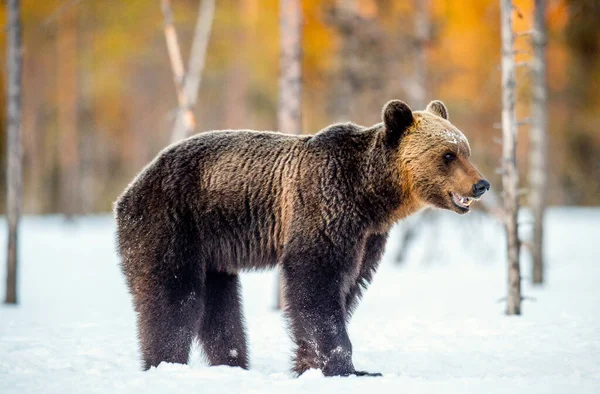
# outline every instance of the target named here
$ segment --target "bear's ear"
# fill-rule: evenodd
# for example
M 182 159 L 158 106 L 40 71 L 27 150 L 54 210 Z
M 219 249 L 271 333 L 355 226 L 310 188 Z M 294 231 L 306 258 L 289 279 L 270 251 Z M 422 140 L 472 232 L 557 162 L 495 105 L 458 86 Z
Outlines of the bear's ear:
M 402 101 L 398 100 L 391 100 L 383 107 L 382 116 L 385 127 L 387 132 L 390 137 L 398 138 L 399 139 L 404 133 L 414 122 L 412 111 L 408 105 Z
M 448 112 L 448 111 L 444 103 L 438 100 L 434 100 L 429 103 L 426 109 L 429 112 L 439 116 L 447 120 L 449 119 Z

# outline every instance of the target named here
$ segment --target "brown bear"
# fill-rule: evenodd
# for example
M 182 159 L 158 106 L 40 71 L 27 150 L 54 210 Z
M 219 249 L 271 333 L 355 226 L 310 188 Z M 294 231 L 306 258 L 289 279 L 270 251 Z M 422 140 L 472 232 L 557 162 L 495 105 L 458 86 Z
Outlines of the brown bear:
M 448 121 L 448 111 L 441 101 L 432 101 L 424 111 L 412 111 L 403 101 L 393 100 L 384 105 L 382 123 L 367 128 L 350 123 L 331 125 L 314 135 L 294 136 L 272 132 L 242 131 L 216 131 L 199 134 L 167 147 L 134 179 L 115 204 L 118 245 L 122 266 L 138 318 L 138 326 L 144 370 L 164 362 L 187 363 L 191 342 L 198 337 L 211 365 L 248 366 L 248 353 L 240 295 L 239 271 L 280 266 L 285 282 L 286 311 L 293 339 L 297 347 L 293 369 L 298 375 L 310 368 L 319 368 L 325 376 L 380 375 L 357 371 L 352 363 L 352 346 L 345 326 L 364 289 L 370 282 L 384 250 L 388 232 L 393 223 L 425 207 L 449 209 L 461 214 L 468 212 L 470 204 L 488 189 L 489 185 L 470 162 L 470 147 L 464 135 Z

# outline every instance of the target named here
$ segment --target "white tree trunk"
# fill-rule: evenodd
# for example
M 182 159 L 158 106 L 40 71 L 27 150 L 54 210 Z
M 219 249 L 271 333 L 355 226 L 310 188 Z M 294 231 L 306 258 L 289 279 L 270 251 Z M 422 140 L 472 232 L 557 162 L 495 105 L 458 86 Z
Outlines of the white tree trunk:
M 302 13 L 300 0 L 280 0 L 280 66 L 279 89 L 278 126 L 280 132 L 290 134 L 301 134 L 302 75 L 301 71 L 302 57 Z M 285 301 L 283 294 L 283 279 L 280 271 L 278 285 L 277 309 L 285 308 Z
M 189 101 L 184 88 L 185 70 L 176 31 L 173 22 L 173 16 L 170 0 L 161 0 L 161 7 L 164 18 L 164 32 L 173 74 L 173 78 L 177 96 L 178 104 L 178 113 L 177 118 L 182 117 L 184 129 L 188 131 L 193 130 L 195 126 L 195 118 L 193 113 L 190 108 Z M 172 140 L 175 140 L 174 136 L 177 130 L 173 129 L 172 136 Z
M 546 166 L 547 146 L 547 115 L 546 104 L 547 100 L 546 81 L 546 58 L 545 54 L 546 38 L 546 27 L 545 18 L 546 0 L 535 0 L 534 26 L 532 40 L 534 52 L 533 63 L 533 87 L 532 120 L 530 131 L 530 151 L 529 180 L 530 188 L 529 203 L 534 217 L 533 232 L 532 255 L 533 264 L 532 281 L 536 284 L 542 284 L 544 279 L 543 248 L 543 221 L 546 202 L 545 196 L 546 192 L 546 176 L 547 170 Z
M 81 213 L 80 174 L 80 161 L 78 123 L 78 74 L 77 70 L 78 48 L 78 29 L 77 6 L 65 10 L 57 24 L 57 78 L 58 114 L 57 118 L 59 131 L 59 145 L 61 150 L 59 154 L 60 174 L 60 198 L 61 210 L 67 219 L 71 219 L 76 214 Z
M 215 0 L 203 0 L 199 8 L 197 20 L 188 65 L 188 69 L 183 87 L 188 106 L 187 110 L 179 110 L 177 116 L 172 134 L 171 142 L 175 142 L 188 136 L 193 130 L 193 125 L 190 129 L 190 124 L 188 118 L 197 101 L 198 93 L 205 64 L 206 55 L 211 32 L 215 9 Z
M 301 41 L 302 25 L 301 5 L 300 0 L 280 0 L 280 66 L 279 89 L 279 100 L 278 121 L 279 131 L 283 133 L 294 134 L 301 134 L 301 99 L 302 77 L 301 73 L 302 53 Z
M 22 184 L 22 160 L 21 135 L 21 100 L 22 60 L 22 38 L 20 0 L 7 0 L 8 15 L 7 70 L 7 198 L 8 239 L 7 258 L 6 296 L 5 303 L 12 304 L 17 304 L 17 276 L 18 254 L 18 234 L 21 206 Z
M 516 148 L 517 126 L 515 110 L 515 68 L 513 44 L 514 40 L 512 21 L 512 13 L 513 9 L 511 0 L 500 0 L 501 12 L 502 60 L 502 119 L 503 141 L 502 174 L 504 209 L 505 216 L 504 221 L 507 236 L 508 282 L 507 315 L 517 315 L 521 313 L 521 287 L 519 251 L 520 247 L 518 236 L 518 171 L 516 161 Z
M 412 87 L 412 104 L 413 108 L 424 109 L 426 105 L 426 98 L 427 64 L 427 51 L 426 53 L 427 44 L 430 38 L 430 25 L 429 0 L 416 0 L 415 32 L 414 83 Z
M 336 93 L 333 99 L 332 113 L 335 121 L 339 122 L 343 122 L 347 121 L 351 111 L 356 88 L 357 81 L 361 78 L 357 63 L 356 55 L 358 51 L 358 2 L 355 0 L 336 0 L 336 16 L 340 34 L 341 46 L 338 55 L 338 61 L 337 76 L 334 87 Z

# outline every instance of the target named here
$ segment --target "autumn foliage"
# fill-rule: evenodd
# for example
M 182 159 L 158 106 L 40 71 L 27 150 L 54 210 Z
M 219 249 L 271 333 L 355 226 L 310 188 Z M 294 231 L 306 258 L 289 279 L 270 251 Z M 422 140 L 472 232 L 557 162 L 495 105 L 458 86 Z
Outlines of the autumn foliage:
M 168 143 L 177 106 L 162 28 L 162 17 L 159 1 L 23 1 L 24 53 L 23 145 L 24 149 L 24 212 L 90 212 L 110 210 L 113 200 L 137 171 Z M 358 0 L 350 51 L 345 47 L 344 20 L 336 10 L 341 1 L 304 0 L 303 83 L 302 132 L 311 134 L 341 117 L 363 125 L 379 122 L 381 105 L 393 97 L 410 102 L 413 70 L 415 1 Z M 600 44 L 600 8 L 595 0 L 560 0 L 548 2 L 549 176 L 549 204 L 600 204 Z M 495 173 L 500 155 L 499 131 L 495 126 L 500 122 L 500 46 L 498 0 L 461 1 L 437 0 L 430 2 L 430 32 L 427 44 L 427 99 L 441 99 L 448 105 L 453 121 L 470 139 L 475 157 L 493 184 L 500 185 Z M 199 131 L 228 128 L 275 129 L 277 125 L 278 61 L 278 0 L 218 0 L 202 84 L 195 112 Z M 198 0 L 173 0 L 175 20 L 185 58 L 193 32 Z M 527 66 L 518 69 L 518 118 L 525 119 L 529 114 L 530 82 Z M 516 1 L 518 16 L 514 18 L 517 31 L 525 32 L 532 27 L 533 0 Z M 519 162 L 523 182 L 527 174 L 527 124 L 519 127 Z M 517 38 L 517 61 L 526 63 L 531 57 L 529 37 Z M 344 66 L 353 63 L 351 78 L 352 94 L 340 104 L 340 90 L 348 83 Z M 5 35 L 0 35 L 1 53 L 5 54 Z M 4 2 L 0 8 L 2 21 L 6 12 Z

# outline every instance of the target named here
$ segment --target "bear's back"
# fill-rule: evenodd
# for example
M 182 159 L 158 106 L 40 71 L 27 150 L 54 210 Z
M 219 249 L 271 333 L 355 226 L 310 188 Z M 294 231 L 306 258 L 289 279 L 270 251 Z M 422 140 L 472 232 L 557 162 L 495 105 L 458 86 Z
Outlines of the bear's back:
M 245 130 L 234 131 L 225 130 L 202 133 L 171 145 L 162 150 L 153 161 L 149 163 L 131 183 L 117 202 L 117 208 L 125 196 L 135 194 L 141 197 L 151 197 L 147 194 L 142 195 L 132 189 L 152 187 L 154 192 L 175 193 L 174 200 L 201 188 L 204 194 L 211 193 L 230 194 L 241 188 L 246 188 L 254 181 L 260 181 L 264 187 L 264 178 L 269 176 L 269 173 L 283 168 L 284 164 L 290 164 L 290 157 L 297 155 L 307 137 L 288 136 L 280 133 Z
M 218 266 L 220 261 L 235 261 L 239 267 L 263 267 L 275 264 L 285 233 L 283 200 L 290 197 L 285 187 L 294 176 L 306 142 L 310 138 L 286 135 L 279 133 L 241 130 L 237 131 L 217 131 L 202 133 L 165 148 L 135 179 L 115 204 L 115 210 L 120 226 L 119 233 L 128 232 L 129 224 L 145 227 L 149 232 L 160 231 L 157 227 L 179 231 L 173 219 L 194 221 L 184 227 L 198 228 L 210 261 Z
M 215 131 L 199 134 L 165 148 L 133 181 L 116 203 L 115 210 L 119 227 L 119 239 L 127 239 L 141 233 L 166 233 L 165 237 L 190 236 L 200 240 L 209 269 L 234 271 L 244 268 L 261 268 L 276 265 L 293 231 L 315 231 L 331 222 L 352 219 L 363 176 L 361 169 L 374 140 L 375 132 L 352 124 L 338 124 L 329 127 L 312 136 L 292 136 L 273 132 L 241 131 Z M 120 250 L 126 249 L 128 245 L 121 245 Z

